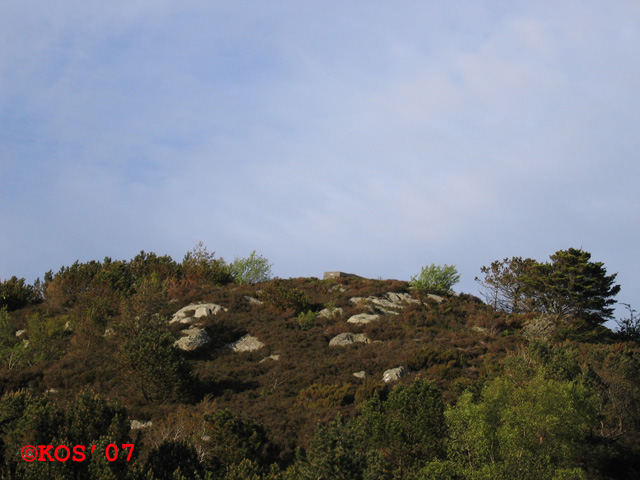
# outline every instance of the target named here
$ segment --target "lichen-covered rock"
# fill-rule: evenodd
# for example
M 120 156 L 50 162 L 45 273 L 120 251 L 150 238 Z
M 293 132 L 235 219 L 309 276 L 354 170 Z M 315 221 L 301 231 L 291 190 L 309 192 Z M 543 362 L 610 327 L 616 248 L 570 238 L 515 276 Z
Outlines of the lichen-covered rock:
M 346 346 L 351 345 L 354 343 L 370 343 L 370 339 L 364 334 L 356 334 L 348 332 L 344 332 L 332 338 L 329 343 L 329 347 Z
M 248 352 L 258 350 L 266 345 L 255 337 L 247 334 L 241 338 L 237 341 L 226 346 L 231 349 L 235 352 Z
M 405 375 L 405 370 L 403 366 L 398 367 L 386 370 L 383 374 L 383 382 L 388 383 L 399 380 Z
M 199 304 L 191 304 L 182 308 L 175 313 L 169 323 L 179 323 L 188 324 L 199 318 L 211 315 L 215 315 L 222 311 L 227 311 L 227 308 L 213 303 L 203 303 Z
M 361 314 L 354 315 L 347 320 L 348 323 L 357 324 L 367 324 L 380 318 L 380 315 L 376 314 L 361 313 Z
M 191 327 L 181 332 L 183 336 L 174 343 L 175 346 L 180 349 L 186 351 L 193 351 L 210 343 L 211 339 L 203 328 Z

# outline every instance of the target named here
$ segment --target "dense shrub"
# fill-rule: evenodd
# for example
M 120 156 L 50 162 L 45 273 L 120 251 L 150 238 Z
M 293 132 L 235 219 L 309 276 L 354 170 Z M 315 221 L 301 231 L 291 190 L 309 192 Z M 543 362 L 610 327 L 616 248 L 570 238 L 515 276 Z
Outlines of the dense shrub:
M 39 296 L 37 290 L 31 285 L 26 284 L 25 279 L 12 276 L 11 278 L 4 281 L 0 281 L 0 308 L 6 307 L 10 311 L 18 309 L 37 302 L 39 301 Z

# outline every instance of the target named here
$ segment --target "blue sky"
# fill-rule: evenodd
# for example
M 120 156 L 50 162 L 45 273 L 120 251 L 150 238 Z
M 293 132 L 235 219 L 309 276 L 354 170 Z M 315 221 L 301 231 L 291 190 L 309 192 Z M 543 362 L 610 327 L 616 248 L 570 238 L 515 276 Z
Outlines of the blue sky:
M 61 0 L 47 3 L 25 0 L 3 4 L 0 32 L 0 279 L 16 275 L 30 280 L 80 259 L 131 258 L 141 250 L 172 255 L 177 261 L 199 241 L 229 261 L 255 250 L 270 259 L 278 277 L 321 276 L 324 270 L 343 270 L 371 277 L 407 279 L 429 263 L 456 264 L 463 278 L 457 290 L 478 293 L 474 277 L 493 260 L 517 255 L 544 260 L 557 250 L 581 246 L 617 276 L 623 289 L 617 299 L 639 306 L 640 170 L 640 96 L 637 85 L 640 74 L 640 3 L 633 1 L 504 2 L 500 1 L 422 2 L 250 2 L 134 0 L 105 2 Z

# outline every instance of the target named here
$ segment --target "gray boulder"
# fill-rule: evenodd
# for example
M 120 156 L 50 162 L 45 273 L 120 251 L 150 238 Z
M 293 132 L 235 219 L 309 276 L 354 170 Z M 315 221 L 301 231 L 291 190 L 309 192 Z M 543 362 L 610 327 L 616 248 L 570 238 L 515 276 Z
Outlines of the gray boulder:
M 258 350 L 266 345 L 255 337 L 247 334 L 235 342 L 227 345 L 227 347 L 231 349 L 235 352 L 248 352 Z
M 364 334 L 356 334 L 348 332 L 344 332 L 332 338 L 329 343 L 329 347 L 342 347 L 350 345 L 354 343 L 370 343 L 370 339 Z
M 196 320 L 196 319 L 210 315 L 215 315 L 222 311 L 227 311 L 227 308 L 213 303 L 202 303 L 198 304 L 191 304 L 182 308 L 175 313 L 169 323 L 178 323 L 189 324 Z
M 380 315 L 374 314 L 361 313 L 361 314 L 354 315 L 347 320 L 348 323 L 357 324 L 367 324 L 380 318 Z
M 186 351 L 193 351 L 210 343 L 211 339 L 203 328 L 191 327 L 181 332 L 183 337 L 177 340 L 174 344 L 179 349 Z
M 386 370 L 383 374 L 383 382 L 388 383 L 399 380 L 405 376 L 405 370 L 403 366 L 398 367 Z
M 331 309 L 325 308 L 319 312 L 317 316 L 329 319 L 331 319 L 337 316 L 341 316 L 343 313 L 343 309 L 339 307 Z

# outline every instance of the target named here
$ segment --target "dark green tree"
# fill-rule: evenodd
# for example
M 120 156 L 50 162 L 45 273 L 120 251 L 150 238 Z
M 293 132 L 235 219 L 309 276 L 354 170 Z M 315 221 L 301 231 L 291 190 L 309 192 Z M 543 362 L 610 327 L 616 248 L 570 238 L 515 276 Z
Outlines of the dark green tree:
M 537 264 L 525 277 L 525 284 L 536 310 L 566 318 L 582 319 L 592 325 L 599 325 L 612 317 L 614 309 L 611 307 L 617 302 L 612 298 L 619 293 L 621 287 L 614 284 L 617 274 L 608 275 L 603 263 L 590 261 L 591 254 L 580 249 L 570 248 L 566 250 L 561 250 L 550 256 L 551 263 Z
M 365 434 L 365 441 L 370 450 L 377 452 L 378 462 L 376 475 L 380 478 L 388 478 L 392 475 L 401 478 L 409 472 L 444 454 L 444 440 L 446 433 L 444 413 L 444 404 L 440 391 L 434 383 L 426 380 L 418 380 L 407 386 L 398 386 L 390 394 L 386 401 L 382 401 L 375 397 L 365 405 L 361 419 Z

